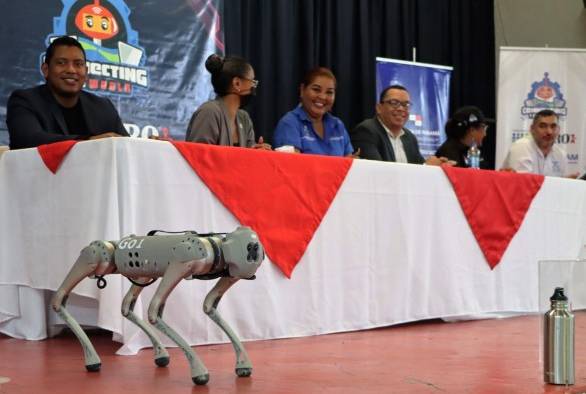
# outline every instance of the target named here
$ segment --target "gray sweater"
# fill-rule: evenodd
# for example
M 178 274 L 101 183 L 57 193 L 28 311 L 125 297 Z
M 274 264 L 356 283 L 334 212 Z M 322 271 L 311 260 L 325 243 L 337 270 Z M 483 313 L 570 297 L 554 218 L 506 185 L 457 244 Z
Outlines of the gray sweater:
M 216 98 L 201 105 L 194 113 L 189 123 L 186 136 L 186 141 L 212 144 L 226 146 L 233 146 L 230 133 L 230 125 L 226 106 L 221 98 Z M 243 110 L 238 110 L 236 116 L 238 128 L 239 141 L 238 145 L 242 147 L 252 147 L 255 143 L 255 138 L 252 121 L 248 113 Z

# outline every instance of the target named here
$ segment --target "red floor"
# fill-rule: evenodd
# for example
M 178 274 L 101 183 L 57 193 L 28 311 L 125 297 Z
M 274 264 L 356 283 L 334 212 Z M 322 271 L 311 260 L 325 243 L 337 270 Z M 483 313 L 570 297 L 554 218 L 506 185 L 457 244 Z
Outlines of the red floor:
M 255 367 L 251 378 L 237 378 L 234 372 L 234 357 L 231 345 L 200 346 L 195 348 L 210 372 L 210 380 L 206 387 L 193 386 L 184 356 L 177 348 L 170 349 L 171 363 L 168 368 L 157 368 L 153 363 L 150 349 L 143 350 L 136 356 L 118 356 L 114 354 L 119 345 L 111 340 L 109 334 L 103 331 L 92 332 L 91 337 L 102 359 L 102 370 L 98 373 L 85 373 L 81 350 L 75 338 L 69 334 L 39 342 L 18 340 L 0 336 L 0 382 L 10 379 L 8 383 L 0 384 L 0 394 L 25 393 L 200 393 L 498 393 L 585 393 L 586 388 L 586 312 L 576 313 L 576 384 L 568 388 L 543 384 L 540 360 L 540 321 L 538 316 L 449 323 L 434 321 L 359 332 L 294 339 L 251 342 L 245 344 Z

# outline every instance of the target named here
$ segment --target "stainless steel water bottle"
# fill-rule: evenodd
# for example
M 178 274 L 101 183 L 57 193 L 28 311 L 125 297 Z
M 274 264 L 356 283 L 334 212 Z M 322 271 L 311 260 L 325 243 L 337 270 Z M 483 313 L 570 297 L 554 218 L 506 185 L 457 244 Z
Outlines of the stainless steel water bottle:
M 575 375 L 574 366 L 574 316 L 570 309 L 568 299 L 564 292 L 563 288 L 557 287 L 550 299 L 551 305 L 550 310 L 544 314 L 544 382 L 552 384 L 569 385 L 574 384 Z

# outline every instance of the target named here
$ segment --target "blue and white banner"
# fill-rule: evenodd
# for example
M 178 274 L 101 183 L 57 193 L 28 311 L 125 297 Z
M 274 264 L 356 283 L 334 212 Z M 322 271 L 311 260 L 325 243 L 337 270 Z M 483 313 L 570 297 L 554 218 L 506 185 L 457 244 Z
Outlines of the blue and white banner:
M 376 97 L 377 103 L 381 92 L 385 87 L 395 84 L 402 85 L 409 91 L 411 104 L 409 119 L 406 125 L 417 137 L 422 155 L 426 157 L 434 155 L 436 150 L 446 138 L 444 127 L 449 115 L 450 82 L 453 67 L 382 58 L 376 57 Z
M 542 109 L 551 109 L 559 116 L 560 130 L 557 143 L 567 154 L 569 174 L 577 172 L 583 173 L 586 168 L 586 110 L 586 79 L 583 74 L 586 69 L 586 50 L 580 49 L 500 47 L 500 58 L 498 89 L 496 167 L 501 168 L 512 143 L 529 132 L 534 115 Z
M 47 0 L 37 1 L 3 2 L 3 32 L 0 36 L 0 52 L 6 55 L 0 58 L 0 145 L 7 145 L 6 102 L 12 90 L 31 87 L 44 83 L 40 68 L 46 47 L 56 36 L 67 35 L 76 37 L 86 51 L 88 70 L 85 90 L 97 94 L 107 96 L 117 108 L 130 135 L 134 137 L 157 136 L 183 140 L 190 117 L 199 105 L 214 96 L 209 74 L 205 69 L 205 60 L 211 53 L 224 53 L 223 34 L 220 23 L 223 0 L 158 0 L 147 2 L 136 0 Z

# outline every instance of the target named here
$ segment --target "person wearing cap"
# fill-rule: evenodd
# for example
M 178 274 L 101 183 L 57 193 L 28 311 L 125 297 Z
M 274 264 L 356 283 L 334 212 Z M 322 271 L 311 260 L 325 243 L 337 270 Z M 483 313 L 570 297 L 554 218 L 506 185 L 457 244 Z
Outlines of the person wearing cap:
M 503 165 L 503 169 L 509 169 L 518 172 L 539 174 L 549 176 L 577 178 L 578 174 L 568 174 L 568 166 L 566 153 L 555 143 L 560 131 L 558 115 L 553 111 L 548 109 L 544 109 L 535 114 L 530 128 L 530 132 L 524 137 L 514 142 L 511 146 Z
M 447 159 L 431 156 L 426 161 L 420 153 L 417 138 L 405 125 L 409 117 L 409 110 L 411 105 L 409 93 L 406 88 L 400 85 L 390 85 L 380 93 L 379 101 L 376 105 L 376 116 L 365 120 L 355 127 L 350 134 L 352 144 L 356 149 L 360 149 L 360 157 L 365 159 L 404 163 L 438 165 L 447 162 Z
M 443 156 L 455 162 L 456 167 L 469 168 L 467 157 L 469 149 L 473 146 L 480 147 L 486 135 L 486 131 L 489 124 L 495 122 L 491 119 L 487 119 L 479 108 L 472 106 L 466 106 L 457 110 L 447 122 L 445 128 L 447 139 L 436 151 L 436 156 Z M 485 168 L 482 157 L 480 159 L 480 167 Z

